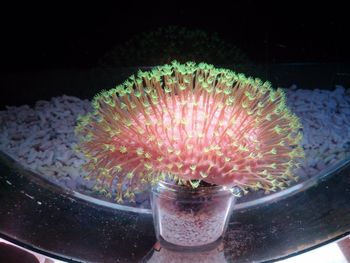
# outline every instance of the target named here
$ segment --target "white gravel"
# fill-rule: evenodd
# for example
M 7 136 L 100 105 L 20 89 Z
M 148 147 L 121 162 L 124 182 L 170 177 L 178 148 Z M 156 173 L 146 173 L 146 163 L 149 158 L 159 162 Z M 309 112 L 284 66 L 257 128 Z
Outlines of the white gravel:
M 0 149 L 31 170 L 43 175 L 50 180 L 66 187 L 77 189 L 85 186 L 91 189 L 91 183 L 82 180 L 84 173 L 80 166 L 85 162 L 84 157 L 73 150 L 77 142 L 77 138 L 74 134 L 74 127 L 76 123 L 77 116 L 91 111 L 91 103 L 87 100 L 81 100 L 77 97 L 64 96 L 52 98 L 51 101 L 37 101 L 33 109 L 26 105 L 18 107 L 7 107 L 7 111 L 0 111 Z
M 4 111 L 0 111 L 0 150 L 6 153 L 26 167 L 46 177 L 54 182 L 74 190 L 87 189 L 92 189 L 92 182 L 87 182 L 82 179 L 84 174 L 80 166 L 85 162 L 84 158 L 73 150 L 77 140 L 74 134 L 74 127 L 76 123 L 76 119 L 79 114 L 85 114 L 91 110 L 90 101 L 64 95 L 59 97 L 55 97 L 48 101 L 38 101 L 32 109 L 26 105 L 18 107 L 9 107 Z M 288 103 L 291 108 L 301 119 L 304 131 L 304 137 L 303 146 L 306 152 L 306 158 L 299 172 L 301 180 L 314 176 L 318 172 L 343 159 L 350 154 L 350 90 L 337 85 L 333 91 L 321 90 L 305 90 L 292 86 L 287 90 Z
M 288 104 L 293 112 L 300 117 L 303 127 L 304 138 L 302 144 L 305 150 L 305 159 L 300 170 L 298 172 L 301 180 L 312 177 L 324 169 L 342 160 L 350 155 L 350 89 L 346 90 L 343 86 L 336 86 L 333 91 L 321 90 L 310 90 L 298 89 L 293 85 L 287 92 Z

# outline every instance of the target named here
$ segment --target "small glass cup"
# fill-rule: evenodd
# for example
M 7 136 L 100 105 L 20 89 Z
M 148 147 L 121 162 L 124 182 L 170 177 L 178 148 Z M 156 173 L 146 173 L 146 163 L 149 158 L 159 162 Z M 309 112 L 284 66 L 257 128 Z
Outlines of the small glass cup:
M 237 188 L 232 188 L 220 186 L 199 187 L 195 189 L 164 182 L 160 182 L 152 188 L 152 196 L 151 201 L 153 213 L 154 224 L 157 238 L 162 246 L 168 249 L 180 251 L 188 250 L 193 251 L 202 251 L 214 248 L 220 243 L 225 232 L 232 210 L 234 204 L 239 192 Z

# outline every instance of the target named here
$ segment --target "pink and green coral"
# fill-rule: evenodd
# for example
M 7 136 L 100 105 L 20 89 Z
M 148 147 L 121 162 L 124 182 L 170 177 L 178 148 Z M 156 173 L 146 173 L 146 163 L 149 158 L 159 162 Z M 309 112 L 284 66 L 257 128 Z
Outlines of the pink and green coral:
M 268 192 L 286 188 L 295 178 L 293 171 L 299 165 L 298 160 L 303 157 L 303 150 L 300 144 L 302 138 L 300 120 L 287 108 L 285 95 L 282 89 L 274 90 L 269 83 L 238 74 L 226 69 L 220 69 L 204 63 L 197 64 L 190 62 L 183 64 L 175 62 L 168 65 L 160 66 L 148 72 L 140 72 L 115 88 L 98 94 L 93 101 L 94 112 L 79 118 L 76 132 L 81 139 L 79 147 L 89 161 L 84 167 L 89 173 L 88 178 L 97 180 L 96 189 L 111 195 L 111 191 L 116 185 L 116 201 L 121 202 L 124 198 L 131 199 L 143 186 L 156 183 L 161 180 L 171 179 L 181 184 L 190 184 L 195 187 L 201 181 L 217 185 L 237 186 L 243 189 L 263 189 Z

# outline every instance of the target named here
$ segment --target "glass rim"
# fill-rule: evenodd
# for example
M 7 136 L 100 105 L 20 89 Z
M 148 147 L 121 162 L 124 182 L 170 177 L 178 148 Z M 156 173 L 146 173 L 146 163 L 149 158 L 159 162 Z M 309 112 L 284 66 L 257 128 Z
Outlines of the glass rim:
M 37 186 L 49 188 L 56 193 L 59 193 L 63 191 L 72 198 L 110 209 L 120 210 L 120 211 L 151 215 L 152 211 L 151 208 L 136 207 L 123 204 L 117 204 L 110 201 L 106 201 L 90 195 L 83 191 L 68 190 L 64 187 L 51 182 L 41 174 L 23 165 L 13 157 L 1 150 L 0 151 L 0 163 L 3 163 L 9 167 L 9 169 L 18 171 L 22 176 L 22 174 L 35 182 Z M 240 202 L 235 205 L 234 209 L 237 210 L 252 208 L 258 205 L 265 205 L 282 200 L 283 199 L 288 198 L 309 188 L 316 186 L 321 180 L 325 180 L 335 175 L 344 169 L 349 169 L 350 165 L 350 155 L 345 158 L 333 164 L 329 167 L 323 170 L 315 176 L 314 176 L 285 189 L 272 194 L 260 197 L 252 200 Z
M 152 193 L 158 194 L 162 194 L 162 192 L 173 193 L 177 192 L 198 194 L 199 193 L 205 193 L 213 195 L 227 194 L 238 195 L 241 191 L 239 187 L 235 186 L 229 187 L 231 186 L 221 185 L 213 185 L 202 187 L 193 188 L 181 185 L 174 183 L 163 181 L 159 181 L 159 182 L 155 184 L 152 188 Z

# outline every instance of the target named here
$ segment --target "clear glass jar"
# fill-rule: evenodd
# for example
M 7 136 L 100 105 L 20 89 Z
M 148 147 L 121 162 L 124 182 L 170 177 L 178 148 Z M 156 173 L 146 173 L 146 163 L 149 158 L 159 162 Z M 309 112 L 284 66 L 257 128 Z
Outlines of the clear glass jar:
M 214 247 L 219 244 L 226 230 L 227 226 L 238 191 L 237 188 L 231 188 L 220 186 L 199 187 L 194 190 L 190 187 L 175 185 L 170 183 L 160 182 L 152 188 L 152 196 L 151 201 L 153 213 L 154 224 L 157 238 L 163 247 L 174 250 L 206 250 Z

